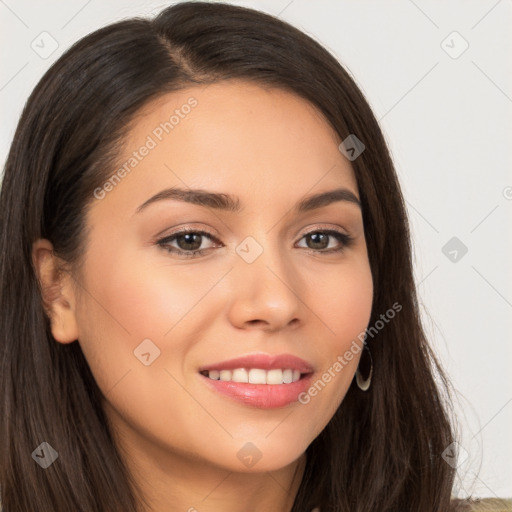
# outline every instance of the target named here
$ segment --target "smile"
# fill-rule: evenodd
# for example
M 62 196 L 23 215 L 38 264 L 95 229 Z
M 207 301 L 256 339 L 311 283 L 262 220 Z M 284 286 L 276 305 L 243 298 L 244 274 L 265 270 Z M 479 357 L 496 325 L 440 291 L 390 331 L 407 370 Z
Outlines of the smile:
M 267 370 L 255 368 L 249 369 L 243 368 L 239 368 L 234 370 L 213 370 L 200 372 L 204 375 L 213 380 L 220 380 L 226 382 L 277 385 L 282 384 L 289 384 L 298 381 L 302 374 L 299 370 L 287 369 L 275 369 Z
M 257 353 L 219 362 L 199 368 L 199 373 L 202 380 L 216 395 L 224 396 L 228 399 L 248 406 L 265 409 L 284 407 L 293 403 L 298 403 L 298 396 L 309 387 L 314 371 L 313 366 L 305 360 L 290 354 L 273 355 Z

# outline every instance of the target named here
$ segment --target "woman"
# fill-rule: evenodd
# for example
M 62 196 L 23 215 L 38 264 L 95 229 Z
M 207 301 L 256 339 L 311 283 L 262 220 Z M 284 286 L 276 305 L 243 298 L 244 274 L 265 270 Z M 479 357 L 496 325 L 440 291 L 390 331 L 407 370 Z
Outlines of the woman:
M 449 511 L 454 469 L 442 456 L 454 440 L 447 402 L 447 382 L 427 342 L 420 320 L 412 270 L 408 222 L 399 184 L 382 133 L 362 93 L 336 59 L 308 36 L 276 18 L 243 7 L 186 1 L 164 10 L 153 20 L 131 19 L 107 26 L 78 41 L 49 70 L 34 89 L 20 120 L 7 161 L 0 199 L 2 352 L 0 377 L 2 398 L 0 486 L 4 511 L 294 511 Z

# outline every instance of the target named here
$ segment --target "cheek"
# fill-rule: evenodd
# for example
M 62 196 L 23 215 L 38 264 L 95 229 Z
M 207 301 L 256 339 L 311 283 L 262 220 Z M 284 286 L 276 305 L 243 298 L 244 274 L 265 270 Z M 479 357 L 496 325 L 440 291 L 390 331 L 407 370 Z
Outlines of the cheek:
M 88 303 L 87 307 L 92 307 L 102 319 L 102 324 L 109 326 L 113 334 L 117 332 L 123 337 L 134 342 L 138 339 L 150 338 L 161 339 L 183 318 L 191 312 L 214 281 L 216 275 L 209 277 L 207 273 L 199 269 L 193 272 L 181 271 L 179 267 L 167 265 L 164 259 L 150 259 L 141 257 L 136 251 L 120 251 L 117 256 L 111 255 L 107 261 L 103 256 L 95 258 L 93 253 L 89 260 L 90 264 L 88 286 L 94 293 L 95 304 Z
M 79 342 L 93 374 L 100 388 L 105 392 L 112 388 L 122 376 L 142 365 L 136 358 L 134 351 L 145 339 L 155 340 L 156 346 L 161 345 L 162 335 L 170 329 L 174 318 L 173 309 L 178 302 L 172 296 L 176 289 L 163 286 L 159 281 L 152 278 L 151 269 L 141 268 L 141 264 L 127 252 L 116 251 L 115 246 L 103 246 L 103 251 L 99 250 L 97 244 L 89 248 L 84 279 L 81 287 L 80 300 L 77 309 L 77 316 L 79 328 Z M 166 289 L 165 295 L 161 290 Z
M 315 438 L 333 416 L 344 397 L 353 379 L 360 358 L 363 336 L 370 320 L 373 296 L 373 284 L 369 262 L 362 261 L 360 265 L 355 264 L 345 268 L 340 268 L 337 275 L 326 281 L 328 285 L 322 288 L 322 292 L 317 294 L 316 304 L 320 312 L 319 316 L 326 327 L 321 346 L 321 358 L 323 363 L 315 380 L 303 398 L 304 409 L 317 418 L 317 422 L 313 425 L 309 435 Z
M 373 296 L 373 287 L 371 271 L 368 263 L 363 263 L 359 266 L 353 266 L 348 269 L 343 269 L 337 277 L 329 279 L 327 287 L 323 287 L 322 297 L 317 301 L 322 304 L 321 309 L 323 313 L 319 315 L 324 321 L 331 336 L 326 338 L 332 340 L 331 347 L 343 351 L 349 347 L 353 340 L 357 340 L 359 335 L 366 330 L 371 315 Z

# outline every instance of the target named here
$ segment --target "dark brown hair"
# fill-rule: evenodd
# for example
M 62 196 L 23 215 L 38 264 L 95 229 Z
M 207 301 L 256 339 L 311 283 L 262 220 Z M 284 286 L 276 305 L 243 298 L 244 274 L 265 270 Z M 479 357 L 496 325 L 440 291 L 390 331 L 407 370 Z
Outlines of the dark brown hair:
M 218 3 L 185 2 L 167 8 L 152 20 L 136 18 L 111 24 L 79 40 L 54 63 L 34 89 L 20 119 L 7 160 L 0 198 L 0 355 L 1 418 L 0 423 L 0 488 L 5 512 L 49 511 L 132 512 L 143 510 L 144 503 L 113 442 L 101 404 L 101 394 L 78 343 L 60 344 L 53 339 L 31 258 L 31 244 L 40 237 L 52 241 L 55 253 L 76 269 L 85 250 L 84 214 L 96 188 L 112 174 L 124 136 L 141 108 L 162 95 L 195 84 L 206 84 L 237 78 L 293 92 L 317 107 L 343 140 L 353 133 L 367 146 L 364 152 L 352 162 L 362 202 L 364 227 L 374 285 L 371 326 L 396 302 L 403 308 L 382 330 L 367 339 L 374 363 L 372 386 L 364 393 L 353 383 L 331 421 L 307 449 L 307 465 L 292 512 L 309 512 L 318 505 L 322 512 L 441 512 L 449 510 L 454 469 L 442 459 L 442 452 L 454 439 L 447 408 L 447 382 L 427 342 L 421 323 L 412 269 L 409 227 L 400 187 L 383 135 L 365 98 L 348 73 L 332 55 L 310 37 L 279 19 L 250 9 Z M 31 453 L 44 440 L 59 452 L 59 460 L 44 471 L 32 460 Z

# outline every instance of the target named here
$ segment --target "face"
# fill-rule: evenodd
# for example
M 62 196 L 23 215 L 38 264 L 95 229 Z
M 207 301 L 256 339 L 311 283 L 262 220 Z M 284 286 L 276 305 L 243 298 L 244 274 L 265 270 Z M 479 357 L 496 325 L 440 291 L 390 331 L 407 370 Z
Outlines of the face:
M 86 219 L 90 232 L 74 308 L 78 341 L 102 392 L 108 419 L 129 445 L 164 462 L 178 459 L 240 472 L 258 472 L 279 469 L 297 460 L 332 417 L 352 381 L 359 360 L 359 336 L 369 322 L 372 303 L 372 283 L 357 185 L 351 165 L 338 149 L 341 140 L 311 104 L 288 92 L 235 81 L 173 92 L 142 110 L 126 139 L 117 174 L 94 192 Z M 308 197 L 343 188 L 328 201 L 304 202 Z M 192 189 L 222 196 L 188 195 Z

